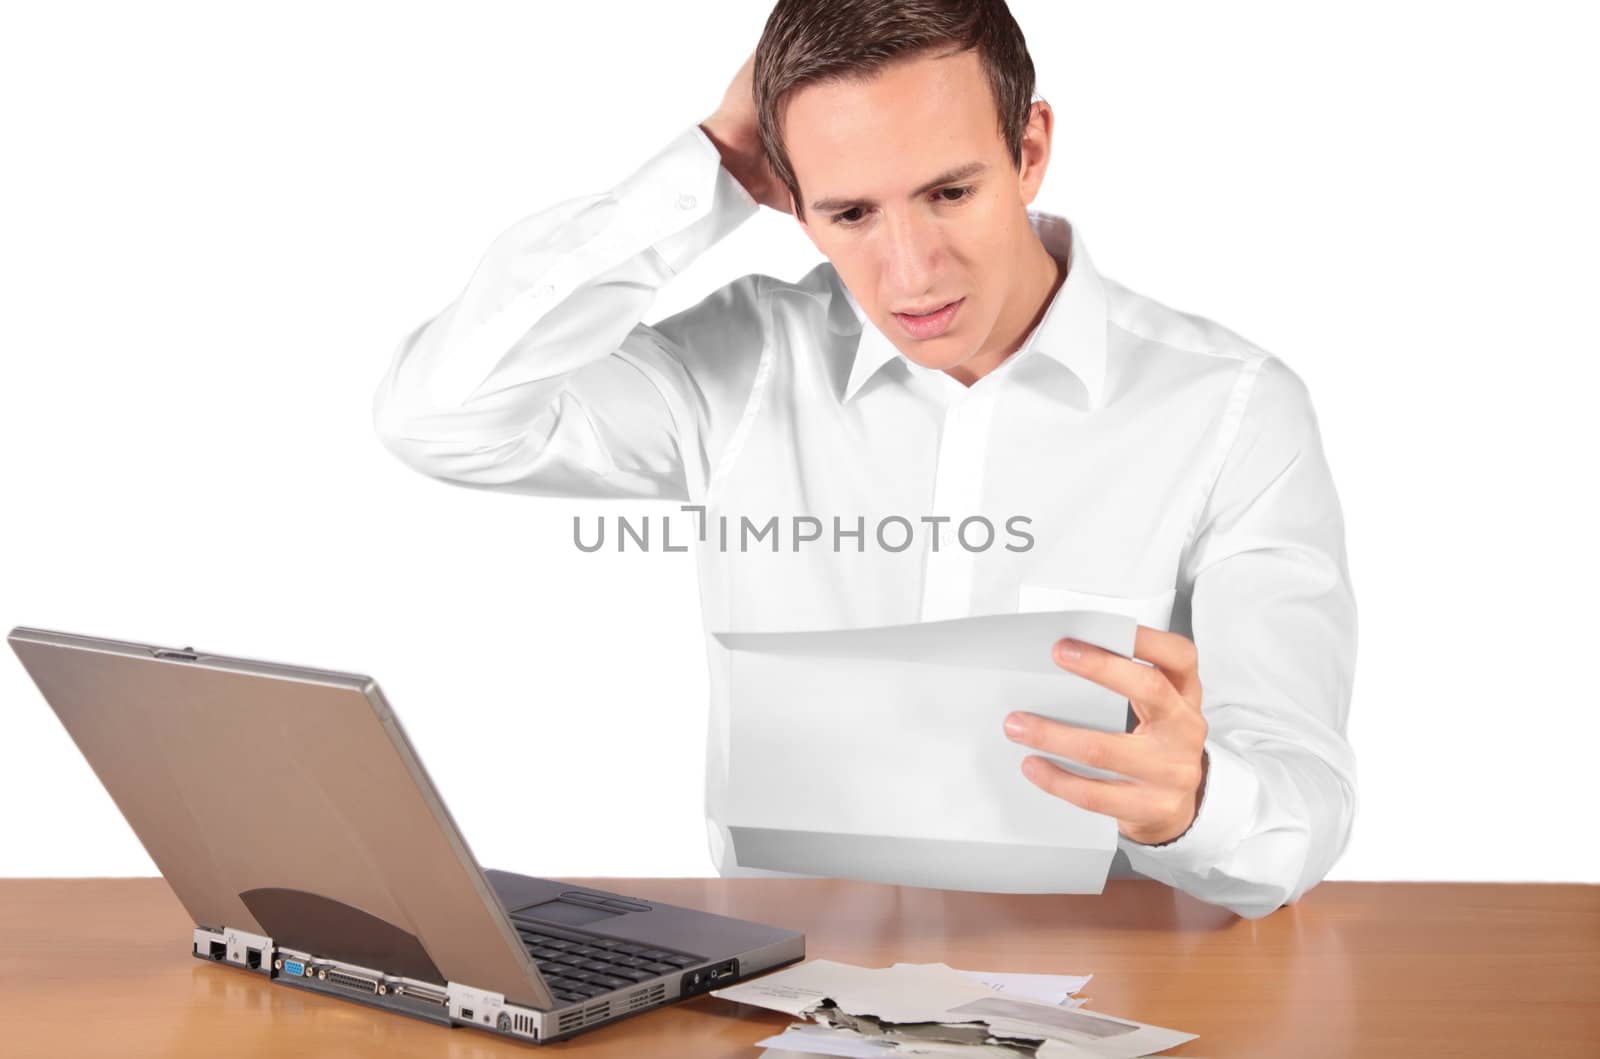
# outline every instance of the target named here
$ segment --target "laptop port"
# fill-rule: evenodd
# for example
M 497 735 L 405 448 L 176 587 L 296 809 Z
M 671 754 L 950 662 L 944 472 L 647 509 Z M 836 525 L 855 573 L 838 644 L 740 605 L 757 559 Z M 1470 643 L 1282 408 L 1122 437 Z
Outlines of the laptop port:
M 354 974 L 338 969 L 329 969 L 325 975 L 319 970 L 318 978 L 325 978 L 328 982 L 348 988 L 376 994 L 380 984 L 377 980 L 367 976 Z
M 736 978 L 738 973 L 737 966 L 738 962 L 736 957 L 710 967 L 688 972 L 682 976 L 680 987 L 680 995 L 685 997 L 708 991 L 713 988 L 720 982 Z
M 394 991 L 397 996 L 409 996 L 419 1000 L 444 1006 L 448 1006 L 448 997 L 446 993 L 420 986 L 415 984 L 407 985 L 403 983 L 395 986 Z
M 253 970 L 261 968 L 261 950 L 257 948 L 247 948 L 246 953 L 246 967 Z
M 225 942 L 213 941 L 209 943 L 209 956 L 212 961 L 221 961 L 225 959 L 227 954 L 227 948 Z

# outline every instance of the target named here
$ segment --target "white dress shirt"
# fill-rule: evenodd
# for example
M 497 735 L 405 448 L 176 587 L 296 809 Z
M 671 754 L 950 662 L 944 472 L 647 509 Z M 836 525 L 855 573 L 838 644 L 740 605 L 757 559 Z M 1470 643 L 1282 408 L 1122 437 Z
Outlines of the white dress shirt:
M 795 281 L 749 273 L 655 325 L 642 322 L 659 288 L 759 209 L 698 126 L 689 126 L 613 189 L 557 203 L 514 224 L 491 244 L 462 295 L 403 339 L 374 398 L 374 424 L 385 445 L 412 468 L 447 481 L 537 495 L 675 499 L 705 512 L 673 512 L 696 555 L 711 677 L 705 809 L 710 850 L 722 875 L 787 875 L 734 865 L 723 814 L 728 776 L 728 656 L 709 631 L 855 627 L 1024 610 L 1102 608 L 1193 637 L 1199 652 L 1209 768 L 1197 818 L 1183 837 L 1158 847 L 1121 839 L 1113 873 L 1148 876 L 1249 917 L 1264 915 L 1318 883 L 1345 847 L 1355 805 L 1354 756 L 1344 736 L 1356 654 L 1356 612 L 1344 548 L 1342 516 L 1305 383 L 1281 360 L 1214 322 L 1168 308 L 1097 273 L 1081 237 L 1063 217 L 1029 209 L 1034 230 L 1070 271 L 1020 350 L 971 386 L 908 361 L 873 324 L 825 260 Z M 777 516 L 778 533 L 741 541 L 742 517 L 760 529 Z M 1033 541 L 1027 548 L 1005 527 L 1017 515 Z

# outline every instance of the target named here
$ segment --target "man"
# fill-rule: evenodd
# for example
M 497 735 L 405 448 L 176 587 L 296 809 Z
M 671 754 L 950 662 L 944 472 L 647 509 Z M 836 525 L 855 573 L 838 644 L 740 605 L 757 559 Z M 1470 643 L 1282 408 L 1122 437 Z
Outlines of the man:
M 611 191 L 565 201 L 517 223 L 494 242 L 461 297 L 404 339 L 375 398 L 375 424 L 386 445 L 418 471 L 462 484 L 544 495 L 674 498 L 702 509 L 697 555 L 706 628 L 775 630 L 875 625 L 1030 609 L 1093 607 L 1138 618 L 1135 661 L 1063 640 L 1056 663 L 1127 697 L 1139 723 L 1130 733 L 1092 732 L 1030 715 L 1011 716 L 1001 737 L 1127 776 L 1127 781 L 1087 779 L 1030 756 L 1017 780 L 1119 821 L 1116 872 L 1149 876 L 1250 917 L 1264 915 L 1317 883 L 1345 847 L 1356 799 L 1353 755 L 1343 735 L 1355 658 L 1356 616 L 1344 552 L 1342 518 L 1305 385 L 1283 362 L 1209 320 L 1172 310 L 1097 274 L 1081 238 L 1063 217 L 1028 208 L 1044 179 L 1054 129 L 1020 31 L 1001 0 L 779 0 L 754 53 L 711 118 L 685 130 Z M 751 273 L 654 326 L 641 322 L 658 288 L 763 205 L 790 213 L 827 260 L 794 282 Z M 729 659 L 708 635 L 712 695 L 707 761 L 707 837 L 722 874 L 779 875 L 733 865 L 726 826 Z M 810 515 L 829 549 L 776 540 L 729 548 L 725 532 L 794 512 Z M 995 527 L 1021 513 L 1033 547 L 1009 548 L 966 539 L 974 518 Z M 882 533 L 896 517 L 928 530 L 911 547 Z

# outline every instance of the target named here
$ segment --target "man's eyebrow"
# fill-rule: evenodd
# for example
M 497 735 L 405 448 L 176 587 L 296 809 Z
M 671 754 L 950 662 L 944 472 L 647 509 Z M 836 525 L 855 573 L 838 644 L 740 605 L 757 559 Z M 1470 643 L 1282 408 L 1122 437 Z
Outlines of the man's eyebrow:
M 918 197 L 943 185 L 954 183 L 981 173 L 989 167 L 987 162 L 975 161 L 952 169 L 927 182 L 912 193 L 912 197 Z M 859 206 L 868 207 L 876 204 L 870 200 L 860 199 L 826 198 L 812 202 L 809 208 L 819 213 L 840 212 Z

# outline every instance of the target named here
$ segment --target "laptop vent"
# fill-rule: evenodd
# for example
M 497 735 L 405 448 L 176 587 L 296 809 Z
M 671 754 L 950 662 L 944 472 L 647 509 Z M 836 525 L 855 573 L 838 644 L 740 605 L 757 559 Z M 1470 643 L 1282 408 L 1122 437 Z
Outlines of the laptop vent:
M 665 992 L 665 985 L 657 982 L 654 986 L 636 991 L 630 995 L 626 1009 L 630 1012 L 664 1000 Z
M 569 1012 L 560 1018 L 558 1024 L 558 1033 L 565 1033 L 591 1023 L 604 1020 L 611 1015 L 611 1001 L 601 1001 L 579 1011 Z
M 620 1015 L 659 1003 L 665 999 L 665 984 L 659 982 L 651 986 L 634 991 L 627 999 L 625 1007 L 615 1011 L 611 1001 L 602 1001 L 583 1009 L 566 1013 L 558 1019 L 557 1034 L 564 1034 L 583 1026 L 612 1017 L 614 1013 Z
M 528 1035 L 537 1036 L 535 1021 L 531 1016 L 513 1013 L 511 1019 L 511 1026 L 516 1031 Z

